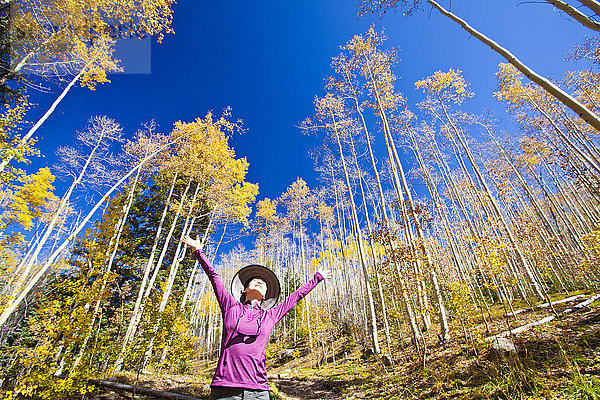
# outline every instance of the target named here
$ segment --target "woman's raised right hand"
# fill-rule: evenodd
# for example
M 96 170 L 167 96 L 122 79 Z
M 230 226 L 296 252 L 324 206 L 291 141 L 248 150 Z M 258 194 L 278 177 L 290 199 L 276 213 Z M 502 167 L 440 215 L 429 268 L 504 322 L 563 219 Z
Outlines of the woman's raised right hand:
M 192 239 L 189 235 L 187 235 L 183 238 L 182 242 L 194 248 L 197 250 L 201 249 L 201 243 L 199 239 L 199 236 L 196 236 L 196 239 Z

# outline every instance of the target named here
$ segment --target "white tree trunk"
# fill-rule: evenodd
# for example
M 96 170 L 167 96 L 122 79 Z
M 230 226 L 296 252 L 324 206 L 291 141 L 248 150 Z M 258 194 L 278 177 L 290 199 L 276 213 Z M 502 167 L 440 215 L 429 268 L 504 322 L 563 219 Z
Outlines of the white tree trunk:
M 578 115 L 585 121 L 596 129 L 600 131 L 600 118 L 576 99 L 565 92 L 546 78 L 538 74 L 518 59 L 510 52 L 497 43 L 473 28 L 465 21 L 452 13 L 446 10 L 434 0 L 428 0 L 426 1 L 440 11 L 445 16 L 451 19 L 457 23 L 470 34 L 489 46 L 530 79 L 543 88 L 560 102 L 564 104 Z
M 109 198 L 112 193 L 116 190 L 130 177 L 148 161 L 161 152 L 176 142 L 169 142 L 161 147 L 141 161 L 138 165 L 133 168 L 111 187 L 89 212 L 76 228 L 62 244 L 52 253 L 48 259 L 36 274 L 30 279 L 28 283 L 15 300 L 5 308 L 0 316 L 0 326 L 3 326 L 10 316 L 31 291 L 70 242 L 75 238 L 105 201 Z M 183 135 L 179 140 L 184 139 Z

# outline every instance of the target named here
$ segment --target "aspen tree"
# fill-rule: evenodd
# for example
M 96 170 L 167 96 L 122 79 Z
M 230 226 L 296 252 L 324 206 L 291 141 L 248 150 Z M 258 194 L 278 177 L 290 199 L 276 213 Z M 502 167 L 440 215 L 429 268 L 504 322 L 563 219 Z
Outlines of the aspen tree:
M 462 261 L 455 244 L 454 237 L 451 231 L 450 223 L 448 220 L 448 212 L 435 185 L 433 177 L 423 157 L 416 139 L 416 135 L 413 128 L 410 124 L 410 120 L 413 115 L 407 110 L 403 116 L 403 120 L 404 126 L 408 134 L 422 174 L 424 178 L 434 204 L 442 222 L 443 230 L 450 245 L 450 249 L 453 255 L 452 259 L 457 265 L 457 270 L 462 281 L 465 279 L 461 276 Z M 449 332 L 447 315 L 444 306 L 440 310 L 440 323 L 443 327 L 442 332 Z M 443 302 L 443 298 L 439 283 L 437 280 L 432 280 L 438 303 Z M 487 321 L 482 311 L 482 317 L 488 329 Z M 479 308 L 474 298 L 473 300 L 476 308 Z M 485 300 L 480 294 L 486 307 Z M 430 141 L 436 141 L 433 137 Z
M 360 262 L 362 269 L 366 294 L 366 299 L 368 302 L 368 314 L 371 326 L 369 330 L 374 351 L 377 354 L 381 352 L 378 341 L 377 322 L 372 292 L 369 281 L 369 277 L 366 254 L 360 225 L 358 220 L 357 209 L 354 199 L 347 166 L 342 146 L 341 135 L 350 133 L 347 131 L 352 128 L 345 114 L 346 113 L 340 99 L 335 98 L 331 95 L 326 95 L 324 98 L 316 100 L 316 105 L 317 117 L 324 123 L 329 135 L 332 135 L 337 145 L 347 186 L 354 232 L 356 236 L 357 245 Z
M 352 137 L 352 133 L 349 133 L 348 138 L 350 142 L 350 148 L 357 173 L 358 182 L 361 193 L 361 200 L 367 226 L 367 233 L 369 240 L 369 248 L 373 263 L 373 270 L 375 274 L 377 286 L 381 304 L 388 352 L 391 354 L 391 340 L 387 312 L 380 275 L 378 270 L 380 267 L 378 258 L 375 251 L 374 232 L 372 228 L 366 200 L 366 195 L 363 182 L 363 174 L 359 165 L 358 159 L 354 142 Z
M 58 105 L 77 82 L 93 90 L 98 83 L 108 82 L 107 73 L 121 70 L 114 56 L 115 44 L 117 40 L 136 35 L 140 37 L 148 35 L 156 35 L 159 43 L 165 33 L 171 33 L 172 11 L 173 0 L 161 1 L 145 1 L 129 0 L 125 2 L 113 0 L 99 4 L 93 1 L 82 1 L 64 0 L 53 2 L 48 2 L 37 0 L 10 0 L 10 19 L 5 34 L 11 54 L 9 66 L 0 75 L 0 87 L 3 92 L 16 90 L 8 87 L 9 81 L 18 82 L 22 73 L 33 74 L 43 79 L 57 79 L 62 80 L 65 75 L 72 77 L 45 113 L 19 141 L 16 147 L 22 149 L 29 147 L 34 134 L 55 110 Z M 1 173 L 21 150 L 16 152 L 12 150 L 0 162 Z
M 499 206 L 481 172 L 461 132 L 449 114 L 448 105 L 452 102 L 460 104 L 472 95 L 468 89 L 468 86 L 460 74 L 460 71 L 451 70 L 447 73 L 436 72 L 433 76 L 421 81 L 416 82 L 415 86 L 429 92 L 437 101 L 436 106 L 440 108 L 441 115 L 437 114 L 435 110 L 431 107 L 430 111 L 435 117 L 439 119 L 449 134 L 452 134 L 458 141 L 472 168 L 492 207 L 495 217 L 499 219 L 517 256 L 519 261 L 525 270 L 536 294 L 540 298 L 545 297 L 533 272 L 520 247 L 515 239 L 511 229 L 499 207 Z
M 132 168 L 108 189 L 93 207 L 77 225 L 69 235 L 53 252 L 33 277 L 29 280 L 27 284 L 21 291 L 17 298 L 8 306 L 3 310 L 0 316 L 0 326 L 3 326 L 11 315 L 53 264 L 70 242 L 75 238 L 96 212 L 111 195 L 116 190 L 139 169 L 143 167 L 145 163 L 149 161 L 160 153 L 164 151 L 178 141 L 186 137 L 182 135 L 167 142 L 157 142 L 154 151 Z
M 158 313 L 163 313 L 167 305 L 182 257 L 179 252 L 185 253 L 186 248 L 182 246 L 182 241 L 185 236 L 188 235 L 191 228 L 189 225 L 190 215 L 193 209 L 200 187 L 197 183 L 193 197 L 188 208 L 189 209 L 177 245 L 171 264 L 168 277 L 163 289 L 160 303 L 158 309 Z M 190 179 L 183 193 L 169 232 L 165 241 L 162 252 L 156 267 L 156 272 L 160 269 L 164 256 L 168 248 L 175 227 L 177 226 L 180 215 L 188 200 L 186 196 L 191 185 L 191 179 Z M 148 345 L 145 355 L 143 366 L 147 366 L 153 351 L 155 336 L 152 336 Z M 160 320 L 155 323 L 155 325 L 152 330 L 156 333 Z
M 371 140 L 364 115 L 363 108 L 359 102 L 359 94 L 357 89 L 357 85 L 354 81 L 354 75 L 351 68 L 357 68 L 359 65 L 353 65 L 352 59 L 348 60 L 343 54 L 334 59 L 333 65 L 335 70 L 344 79 L 339 83 L 330 78 L 328 86 L 341 92 L 341 95 L 348 96 L 357 114 L 359 115 L 365 137 L 365 141 L 367 145 L 372 168 L 374 172 L 380 199 L 380 205 L 384 221 L 387 228 L 391 227 L 387 214 L 385 198 L 374 156 L 371 144 Z M 380 295 L 382 298 L 382 305 L 385 311 L 385 306 L 383 300 L 383 295 L 380 289 Z M 389 337 L 389 330 L 387 324 L 387 319 L 385 319 L 386 331 Z M 377 271 L 375 272 L 379 283 L 379 276 Z M 390 242 L 393 251 L 394 243 Z M 366 205 L 364 207 L 366 211 Z
M 598 1 L 594 0 L 578 0 L 579 2 L 587 7 L 595 13 L 595 14 L 600 15 L 600 4 Z
M 196 260 L 190 274 L 184 295 L 181 301 L 180 309 L 178 310 L 183 311 L 190 295 L 194 287 L 197 282 L 197 277 L 200 272 L 199 266 L 199 262 Z M 203 248 L 205 244 L 211 230 L 212 226 L 213 219 L 209 217 L 209 222 L 206 228 L 202 237 L 202 241 L 201 244 Z M 194 225 L 192 222 L 192 226 Z
M 565 131 L 561 129 L 545 108 L 540 104 L 543 100 L 542 93 L 536 92 L 535 88 L 530 85 L 523 85 L 521 81 L 521 77 L 515 68 L 507 64 L 500 64 L 500 70 L 498 74 L 500 82 L 500 89 L 494 94 L 498 99 L 506 101 L 514 108 L 518 109 L 523 106 L 523 103 L 529 104 L 532 109 L 541 115 L 552 128 L 558 138 L 566 147 L 567 151 L 578 158 L 585 164 L 592 168 L 595 176 L 600 175 L 600 161 L 591 149 L 584 143 L 567 135 Z
M 576 20 L 586 27 L 593 30 L 600 32 L 600 24 L 582 12 L 577 8 L 561 0 L 546 0 L 546 1 Z
M 122 346 L 117 358 L 114 369 L 116 371 L 120 371 L 124 360 L 124 356 L 128 343 L 135 334 L 143 312 L 143 300 L 149 296 L 149 290 L 146 289 L 149 277 L 154 268 L 154 260 L 164 222 L 171 204 L 170 203 L 177 178 L 177 174 L 174 174 L 172 183 L 164 207 L 147 263 L 143 269 L 144 273 L 140 286 L 137 297 L 127 329 L 122 341 Z
M 464 20 L 443 8 L 440 4 L 433 0 L 427 0 L 427 3 L 433 6 L 442 14 L 458 24 L 471 35 L 490 47 L 493 50 L 499 54 L 531 80 L 540 86 L 552 96 L 569 108 L 585 121 L 597 130 L 600 130 L 600 117 L 591 111 L 583 104 L 575 98 L 567 93 L 549 80 L 540 75 L 521 61 L 508 50 L 471 26 Z M 361 4 L 360 9 L 363 14 L 370 12 L 379 11 L 384 13 L 391 8 L 398 7 L 409 10 L 406 12 L 411 13 L 420 8 L 423 0 L 361 0 Z
M 35 133 L 54 111 L 58 105 L 64 98 L 73 86 L 81 77 L 83 70 L 74 77 L 55 100 L 50 107 L 44 114 L 29 130 L 19 141 L 16 147 L 19 148 L 26 148 L 31 141 Z M 13 151 L 5 157 L 3 157 L 0 163 L 0 172 L 4 171 L 8 165 L 18 154 Z
M 99 161 L 109 158 L 109 147 L 113 141 L 122 141 L 122 128 L 113 120 L 102 115 L 89 120 L 88 130 L 78 133 L 78 141 L 90 150 L 87 154 L 82 150 L 64 147 L 59 149 L 59 155 L 65 166 L 65 174 L 73 179 L 67 191 L 63 196 L 53 218 L 46 227 L 36 247 L 24 266 L 18 281 L 18 286 L 14 290 L 13 295 L 17 296 L 28 279 L 31 270 L 37 260 L 38 256 L 53 232 L 66 208 L 75 189 L 106 174 L 105 170 L 106 166 Z
M 300 262 L 301 272 L 303 276 L 307 276 L 306 256 L 305 254 L 304 223 L 312 217 L 314 211 L 313 207 L 314 199 L 304 180 L 299 177 L 287 190 L 281 197 L 282 202 L 286 208 L 288 213 L 288 217 L 297 227 L 294 232 L 298 231 L 299 241 Z M 308 312 L 309 306 L 304 309 L 304 315 L 307 319 L 307 323 L 309 338 L 309 345 L 312 350 L 313 347 L 312 327 L 310 320 L 310 313 Z M 303 300 L 308 303 L 308 299 Z
M 106 72 L 116 70 L 116 60 L 112 57 L 113 47 L 116 38 L 134 36 L 155 35 L 160 43 L 165 33 L 171 33 L 172 9 L 173 1 L 147 1 L 133 0 L 123 1 L 111 0 L 100 3 L 89 0 L 80 1 L 72 0 L 49 2 L 37 0 L 13 0 L 11 6 L 11 22 L 8 34 L 11 41 L 12 61 L 8 69 L 0 78 L 0 84 L 5 84 L 23 71 L 34 72 L 42 76 L 64 76 L 64 72 L 82 65 L 86 66 L 82 79 L 82 85 L 87 85 L 92 89 L 97 82 L 107 82 Z
M 406 199 L 404 211 L 409 216 L 403 219 L 407 224 L 409 217 L 412 222 L 418 238 L 418 247 L 422 251 L 428 272 L 432 280 L 437 280 L 437 276 L 427 249 L 424 245 L 424 235 L 416 214 L 411 192 L 408 186 L 403 167 L 399 159 L 395 144 L 391 134 L 388 114 L 394 111 L 403 101 L 401 96 L 394 93 L 393 84 L 395 78 L 390 69 L 395 56 L 392 52 L 382 52 L 378 48 L 385 39 L 377 34 L 372 26 L 366 34 L 361 36 L 355 36 L 346 47 L 351 52 L 361 65 L 361 73 L 367 81 L 366 87 L 373 100 L 370 105 L 381 121 L 389 159 L 397 195 L 402 205 Z M 427 311 L 427 299 L 422 297 L 426 295 L 424 288 L 424 283 L 421 279 L 418 283 L 419 293 L 419 300 L 424 302 L 422 309 L 424 315 Z M 449 332 L 442 332 L 442 338 L 449 338 Z M 425 325 L 428 327 L 428 317 L 423 315 Z M 405 233 L 411 236 L 411 230 L 405 228 Z M 439 308 L 444 308 L 444 303 L 438 304 Z M 419 261 L 416 266 L 420 272 Z
M 561 251 L 566 254 L 568 251 L 567 246 L 562 239 L 560 234 L 555 230 L 554 225 L 550 220 L 549 216 L 547 216 L 536 196 L 532 192 L 529 185 L 525 180 L 521 173 L 511 161 L 503 147 L 502 147 L 493 134 L 489 126 L 482 124 L 482 125 L 487 132 L 490 138 L 497 147 L 498 150 L 516 177 L 522 188 L 529 200 L 529 202 L 533 207 L 543 224 L 548 233 L 556 239 Z

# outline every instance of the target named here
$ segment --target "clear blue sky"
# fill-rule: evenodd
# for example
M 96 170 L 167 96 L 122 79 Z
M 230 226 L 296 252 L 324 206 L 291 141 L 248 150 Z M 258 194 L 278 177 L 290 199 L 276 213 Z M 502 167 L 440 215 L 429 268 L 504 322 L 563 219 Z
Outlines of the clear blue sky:
M 176 120 L 190 121 L 212 109 L 218 115 L 225 106 L 232 106 L 234 117 L 243 119 L 248 132 L 230 141 L 239 156 L 246 156 L 250 164 L 248 180 L 260 184 L 259 198 L 278 196 L 300 175 L 312 186 L 318 185 L 308 151 L 318 144 L 318 139 L 301 135 L 295 126 L 313 113 L 313 97 L 323 93 L 323 81 L 330 72 L 330 60 L 353 35 L 365 32 L 373 22 L 378 30 L 385 28 L 389 46 L 399 46 L 401 61 L 395 71 L 399 78 L 397 89 L 406 95 L 411 105 L 423 98 L 412 84 L 438 70 L 461 69 L 476 95 L 468 105 L 471 111 L 479 112 L 485 107 L 503 111 L 503 106 L 491 97 L 496 85 L 495 73 L 502 58 L 428 5 L 423 12 L 408 18 L 391 11 L 382 20 L 375 16 L 356 20 L 356 4 L 353 0 L 223 1 L 181 1 L 175 6 L 174 35 L 167 35 L 161 44 L 151 43 L 151 74 L 131 74 L 111 75 L 112 83 L 99 86 L 95 92 L 80 87 L 72 91 L 38 133 L 39 145 L 46 157 L 35 161 L 32 168 L 54 163 L 54 151 L 59 144 L 71 144 L 74 131 L 83 129 L 89 116 L 103 114 L 114 117 L 130 135 L 145 121 L 154 118 L 166 133 Z M 452 10 L 506 47 L 544 76 L 558 76 L 568 68 L 561 58 L 571 47 L 593 33 L 556 11 L 548 4 L 526 4 L 513 0 L 453 0 Z M 39 106 L 30 116 L 30 120 L 43 113 L 56 94 L 34 95 Z M 442 5 L 449 7 L 449 1 L 441 0 Z

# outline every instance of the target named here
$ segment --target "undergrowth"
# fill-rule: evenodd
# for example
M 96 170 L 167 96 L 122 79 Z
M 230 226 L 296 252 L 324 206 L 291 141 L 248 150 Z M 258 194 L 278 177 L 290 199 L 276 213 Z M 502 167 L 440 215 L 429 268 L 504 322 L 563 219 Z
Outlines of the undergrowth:
M 286 378 L 319 382 L 328 382 L 340 398 L 399 399 L 504 399 L 508 400 L 545 399 L 573 399 L 600 400 L 600 311 L 595 308 L 565 315 L 554 321 L 518 335 L 514 340 L 519 351 L 512 356 L 491 351 L 490 344 L 481 338 L 472 344 L 458 338 L 445 346 L 437 345 L 429 347 L 424 366 L 409 347 L 393 349 L 395 364 L 387 368 L 377 355 L 363 359 L 358 349 L 348 356 L 342 350 L 345 339 L 340 339 L 338 345 L 340 353 L 336 361 L 320 366 L 310 356 L 276 368 L 275 372 L 287 371 Z M 535 319 L 544 314 L 538 313 L 529 317 Z

